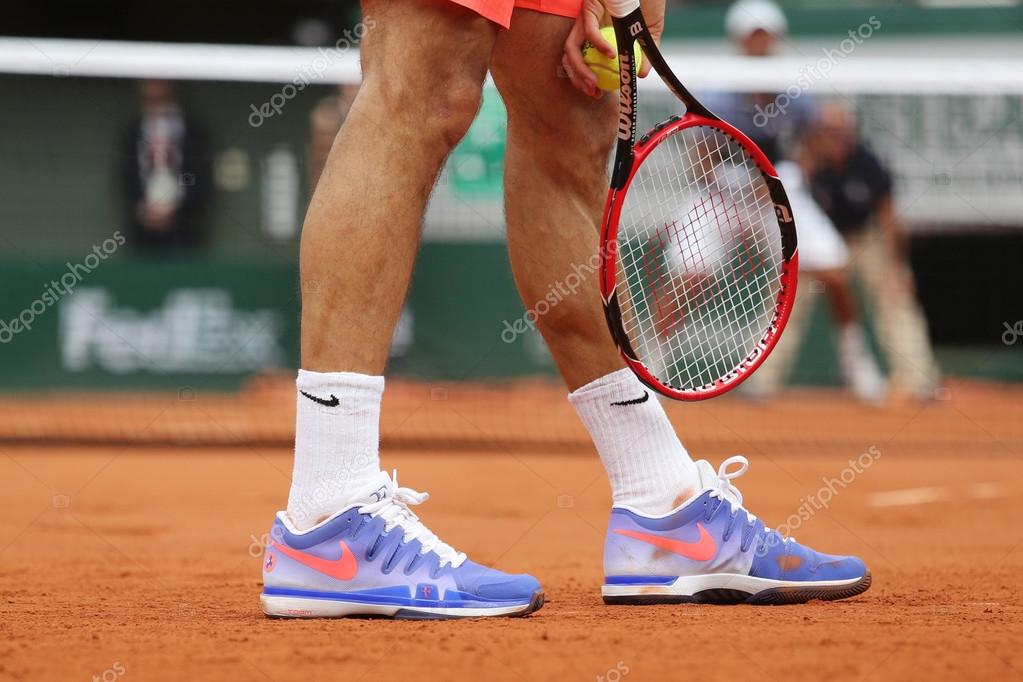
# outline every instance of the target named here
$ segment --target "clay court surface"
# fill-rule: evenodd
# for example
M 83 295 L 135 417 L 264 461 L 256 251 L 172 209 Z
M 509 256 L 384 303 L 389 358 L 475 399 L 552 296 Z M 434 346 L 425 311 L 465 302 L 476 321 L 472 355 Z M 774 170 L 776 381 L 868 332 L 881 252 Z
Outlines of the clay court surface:
M 285 500 L 290 473 L 290 400 L 269 389 L 238 398 L 198 394 L 66 401 L 66 397 L 0 400 L 0 513 L 0 680 L 122 679 L 343 680 L 464 678 L 491 680 L 741 679 L 746 680 L 1023 679 L 1023 391 L 989 385 L 954 383 L 934 403 L 869 410 L 831 392 L 798 392 L 764 405 L 730 398 L 669 409 L 693 454 L 716 461 L 736 452 L 748 455 L 753 468 L 739 482 L 749 508 L 775 526 L 787 522 L 856 460 L 870 464 L 832 487 L 829 503 L 796 524 L 794 537 L 819 549 L 860 554 L 873 569 L 874 587 L 863 596 L 844 602 L 778 607 L 605 607 L 600 600 L 601 553 L 609 494 L 598 460 L 588 448 L 559 390 L 540 388 L 483 391 L 452 387 L 405 387 L 385 397 L 384 466 L 399 468 L 401 483 L 433 494 L 418 510 L 439 535 L 476 560 L 536 575 L 546 585 L 548 604 L 528 618 L 454 622 L 266 620 L 259 611 L 261 536 Z

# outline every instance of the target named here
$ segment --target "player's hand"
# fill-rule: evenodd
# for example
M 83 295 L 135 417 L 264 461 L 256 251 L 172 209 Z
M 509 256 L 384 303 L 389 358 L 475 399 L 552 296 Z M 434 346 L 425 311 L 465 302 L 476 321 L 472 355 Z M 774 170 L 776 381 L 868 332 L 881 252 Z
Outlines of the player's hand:
M 601 26 L 607 24 L 608 14 L 603 0 L 584 0 L 580 14 L 565 43 L 562 65 L 573 86 L 588 96 L 599 98 L 602 94 L 598 87 L 595 74 L 585 63 L 582 56 L 582 47 L 585 42 L 590 42 L 602 53 L 612 59 L 616 56 L 614 47 L 604 39 L 600 32 Z M 655 42 L 659 45 L 664 25 L 665 0 L 643 0 L 642 4 L 643 13 Z M 649 59 L 644 59 L 638 76 L 645 79 L 651 68 Z
M 568 77 L 576 89 L 593 98 L 600 98 L 603 92 L 598 88 L 596 74 L 587 66 L 583 58 L 582 48 L 585 42 L 590 42 L 602 53 L 611 59 L 616 57 L 616 49 L 602 37 L 600 30 L 601 25 L 605 18 L 605 8 L 601 0 L 584 0 L 581 12 L 567 38 L 565 44 L 562 65 Z
M 665 12 L 665 0 L 641 0 L 641 8 L 651 34 L 656 45 L 660 46 L 664 28 Z M 639 70 L 639 77 L 644 78 L 648 75 L 651 69 L 650 59 L 644 58 L 641 68 Z

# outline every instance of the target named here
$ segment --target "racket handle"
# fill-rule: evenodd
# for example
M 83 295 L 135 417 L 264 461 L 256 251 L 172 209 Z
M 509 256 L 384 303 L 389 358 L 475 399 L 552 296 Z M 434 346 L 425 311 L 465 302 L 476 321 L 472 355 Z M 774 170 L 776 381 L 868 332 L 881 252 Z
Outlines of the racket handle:
M 603 0 L 606 8 L 613 17 L 617 18 L 621 18 L 626 16 L 640 7 L 640 0 Z

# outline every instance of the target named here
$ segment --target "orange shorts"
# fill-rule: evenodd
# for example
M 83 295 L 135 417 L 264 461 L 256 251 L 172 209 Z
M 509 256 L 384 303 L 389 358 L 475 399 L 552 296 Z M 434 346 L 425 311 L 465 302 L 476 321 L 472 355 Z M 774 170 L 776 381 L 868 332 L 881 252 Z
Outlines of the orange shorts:
M 513 9 L 517 8 L 533 10 L 538 12 L 573 18 L 578 17 L 582 4 L 582 0 L 451 0 L 472 10 L 507 29 L 510 25 Z

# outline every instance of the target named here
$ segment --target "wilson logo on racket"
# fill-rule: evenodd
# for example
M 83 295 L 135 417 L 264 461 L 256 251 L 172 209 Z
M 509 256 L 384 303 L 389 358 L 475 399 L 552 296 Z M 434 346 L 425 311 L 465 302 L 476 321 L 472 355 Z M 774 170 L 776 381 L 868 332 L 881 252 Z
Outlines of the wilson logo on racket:
M 793 220 L 789 207 L 782 204 L 775 203 L 774 206 L 775 212 L 780 222 L 785 223 L 791 223 Z
M 717 380 L 722 383 L 730 381 L 737 377 L 745 370 L 754 363 L 763 351 L 763 346 L 756 346 L 748 356 L 741 361 L 739 367 L 727 372 L 721 379 Z
M 632 78 L 631 55 L 625 54 L 619 54 L 621 67 L 620 76 L 621 80 L 620 93 L 619 122 L 618 137 L 623 140 L 630 140 L 632 135 Z

